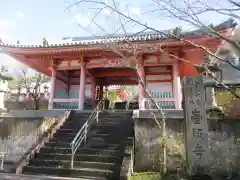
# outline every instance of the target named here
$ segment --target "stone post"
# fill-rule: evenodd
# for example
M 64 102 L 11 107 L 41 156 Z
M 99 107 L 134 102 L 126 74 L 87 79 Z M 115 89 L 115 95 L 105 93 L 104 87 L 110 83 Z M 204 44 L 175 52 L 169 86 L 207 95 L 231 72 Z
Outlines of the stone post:
M 208 125 L 206 117 L 205 100 L 205 94 L 203 82 L 203 78 L 200 76 L 196 76 L 194 77 L 184 77 L 183 90 L 184 104 L 183 102 L 184 108 L 185 132 L 185 137 L 186 155 L 188 171 L 190 175 L 207 175 L 209 172 L 210 157 L 210 153 L 208 143 Z

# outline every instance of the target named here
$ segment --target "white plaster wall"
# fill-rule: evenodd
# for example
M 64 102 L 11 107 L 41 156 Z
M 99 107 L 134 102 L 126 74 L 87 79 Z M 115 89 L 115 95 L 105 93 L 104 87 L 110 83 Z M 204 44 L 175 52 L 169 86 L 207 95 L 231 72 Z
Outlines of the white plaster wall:
M 69 94 L 70 98 L 78 98 L 79 96 L 79 87 L 81 86 L 77 85 L 71 85 L 70 88 L 70 96 Z M 85 96 L 90 98 L 91 96 L 91 84 L 85 84 Z
M 68 85 L 67 87 L 67 84 L 66 84 L 60 80 L 56 79 L 55 92 L 55 98 L 68 98 L 67 89 Z
M 171 75 L 146 75 L 146 79 L 147 81 L 150 80 L 170 80 L 171 79 Z

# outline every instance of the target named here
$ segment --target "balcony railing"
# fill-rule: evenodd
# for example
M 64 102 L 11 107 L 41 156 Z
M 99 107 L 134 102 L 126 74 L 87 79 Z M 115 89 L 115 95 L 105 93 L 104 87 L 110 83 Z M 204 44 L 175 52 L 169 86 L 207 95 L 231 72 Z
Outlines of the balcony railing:
M 172 93 L 170 92 L 154 92 L 156 93 L 150 92 L 149 94 L 151 97 L 160 108 L 165 109 L 176 109 L 177 105 L 176 107 L 177 100 L 178 99 L 174 98 Z M 149 108 L 149 104 L 146 99 L 145 104 L 145 108 L 150 109 L 156 109 L 156 106 L 155 105 L 151 105 Z M 149 101 L 149 98 L 148 99 Z
M 58 99 L 60 98 L 57 98 L 53 99 L 53 109 L 58 109 L 71 110 L 75 110 L 79 109 L 79 99 L 77 98 L 66 98 L 62 99 L 64 98 Z M 90 109 L 92 108 L 91 101 L 89 98 L 85 98 L 84 109 Z
M 172 98 L 166 98 L 162 99 L 158 98 L 155 98 L 153 99 L 158 106 L 162 109 L 176 109 L 176 99 Z M 148 102 L 145 102 L 145 107 L 147 107 L 151 109 L 156 109 L 156 107 L 157 106 L 153 105 L 150 107 L 147 106 L 146 103 L 148 104 Z
M 60 109 L 71 110 L 78 109 L 79 103 L 79 99 L 75 98 L 73 99 L 53 99 L 53 109 Z

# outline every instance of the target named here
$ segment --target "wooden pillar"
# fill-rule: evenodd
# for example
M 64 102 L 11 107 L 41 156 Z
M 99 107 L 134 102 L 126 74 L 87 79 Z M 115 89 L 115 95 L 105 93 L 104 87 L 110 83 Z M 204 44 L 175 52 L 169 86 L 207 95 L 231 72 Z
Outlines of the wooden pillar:
M 186 155 L 188 171 L 190 175 L 206 175 L 209 173 L 210 157 L 210 153 L 208 143 L 208 125 L 206 117 L 205 98 L 205 93 L 203 81 L 203 77 L 199 76 L 193 77 L 185 77 L 183 86 L 184 108 L 185 132 L 185 137 Z
M 56 84 L 56 71 L 55 67 L 52 67 L 51 69 L 52 73 L 51 78 L 51 87 L 49 101 L 48 109 L 50 110 L 53 109 L 53 100 L 55 96 L 55 90 L 56 86 L 55 88 Z
M 91 92 L 92 106 L 93 110 L 96 106 L 96 99 L 95 101 L 96 93 L 96 81 L 95 77 L 92 77 L 91 80 L 92 81 L 91 86 Z
M 178 61 L 174 61 L 176 62 L 172 65 L 173 81 L 173 95 L 176 100 L 176 105 L 175 103 L 176 109 L 182 109 L 182 92 L 181 81 L 179 69 L 179 63 Z
M 84 109 L 85 93 L 85 86 L 86 72 L 86 68 L 85 63 L 83 59 L 83 55 L 81 58 L 81 62 L 80 77 L 80 81 L 79 96 L 79 110 L 83 111 Z
M 141 55 L 138 59 L 137 66 L 137 70 L 140 77 L 140 79 L 143 83 L 143 87 L 140 83 L 139 86 L 139 109 L 141 110 L 145 109 L 145 91 L 144 87 L 146 87 L 145 78 L 144 66 L 143 62 L 143 58 Z

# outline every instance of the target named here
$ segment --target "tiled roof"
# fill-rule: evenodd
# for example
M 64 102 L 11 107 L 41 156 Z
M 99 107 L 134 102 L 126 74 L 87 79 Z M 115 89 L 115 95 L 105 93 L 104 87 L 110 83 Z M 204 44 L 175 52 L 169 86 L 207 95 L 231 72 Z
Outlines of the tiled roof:
M 125 35 L 125 34 L 112 35 L 95 37 L 66 37 L 62 39 L 65 40 L 70 40 L 73 42 L 69 43 L 56 44 L 42 45 L 21 45 L 3 44 L 5 43 L 0 44 L 0 46 L 11 47 L 33 48 L 45 48 L 58 47 L 73 46 L 90 45 L 94 45 L 112 42 L 115 43 L 119 43 L 123 42 L 127 40 L 132 42 L 137 41 L 148 41 L 166 39 L 174 38 L 170 35 L 178 28 L 174 29 L 168 30 L 165 31 L 155 32 L 145 32 Z M 230 19 L 214 27 L 215 30 L 220 31 L 228 28 L 232 28 L 236 27 L 237 23 L 232 19 Z M 181 37 L 185 37 L 198 36 L 210 34 L 203 29 L 198 29 L 193 31 L 187 32 L 183 32 L 178 35 Z

